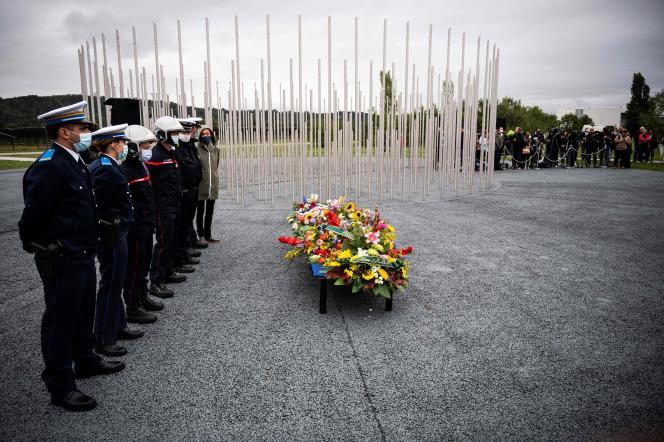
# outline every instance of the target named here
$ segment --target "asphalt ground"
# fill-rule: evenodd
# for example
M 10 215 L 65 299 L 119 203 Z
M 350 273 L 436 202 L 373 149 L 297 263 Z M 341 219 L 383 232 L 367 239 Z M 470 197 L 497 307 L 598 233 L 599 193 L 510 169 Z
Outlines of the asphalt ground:
M 400 245 L 413 245 L 410 288 L 395 299 L 393 312 L 384 312 L 382 300 L 332 290 L 327 315 L 318 314 L 318 286 L 301 260 L 288 263 L 281 257 L 286 248 L 275 239 L 288 231 L 285 205 L 275 210 L 256 203 L 243 210 L 225 196 L 217 204 L 213 231 L 223 242 L 203 251 L 202 262 L 185 283 L 172 286 L 177 292 L 143 339 L 128 343 L 127 369 L 119 374 L 79 381 L 79 389 L 97 398 L 100 406 L 90 413 L 74 414 L 49 406 L 47 392 L 40 379 L 39 327 L 44 295 L 31 257 L 22 251 L 15 226 L 21 212 L 20 171 L 0 172 L 0 246 L 1 254 L 0 279 L 0 440 L 664 440 L 664 217 L 664 173 L 638 170 L 577 169 L 499 172 L 490 191 L 420 203 L 385 202 L 381 213 L 396 226 Z

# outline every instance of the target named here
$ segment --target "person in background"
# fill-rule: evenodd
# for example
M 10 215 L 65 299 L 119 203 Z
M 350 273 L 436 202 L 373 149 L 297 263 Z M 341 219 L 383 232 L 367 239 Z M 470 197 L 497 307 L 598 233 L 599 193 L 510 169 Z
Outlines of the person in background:
M 572 168 L 576 168 L 577 166 L 576 162 L 579 148 L 579 137 L 577 132 L 574 128 L 568 138 L 567 163 L 568 167 Z
M 620 128 L 614 140 L 615 144 L 615 157 L 613 167 L 616 168 L 618 167 L 622 169 L 627 167 L 628 155 L 628 147 L 631 143 L 631 139 L 628 133 L 624 129 Z
M 638 136 L 637 145 L 635 152 L 634 161 L 642 162 L 646 161 L 648 149 L 650 145 L 651 139 L 650 135 L 644 127 L 640 127 Z
M 128 252 L 128 261 L 123 294 L 126 305 L 127 321 L 131 323 L 146 324 L 156 322 L 157 316 L 150 312 L 163 310 L 164 304 L 148 296 L 148 285 L 147 281 L 152 255 L 152 250 L 155 227 L 155 202 L 149 173 L 144 161 L 150 161 L 152 154 L 152 148 L 156 145 L 157 139 L 149 129 L 139 125 L 132 125 L 127 128 L 126 133 L 130 140 L 127 159 L 122 163 L 121 168 L 129 185 L 134 206 L 134 219 L 129 229 L 127 238 Z
M 527 131 L 524 137 L 524 146 L 522 149 L 522 153 L 523 169 L 530 169 L 530 162 L 532 151 L 531 138 L 531 134 Z
M 567 167 L 567 163 L 568 159 L 567 159 L 569 151 L 569 132 L 565 129 L 560 136 L 559 141 L 560 167 L 566 169 Z
M 92 181 L 88 170 L 79 154 L 89 149 L 92 138 L 90 131 L 95 125 L 85 117 L 86 100 L 78 103 L 47 112 L 36 118 L 46 123 L 46 133 L 54 142 L 26 171 L 23 177 L 23 197 L 25 206 L 17 227 L 24 251 L 34 254 L 35 264 L 43 284 L 45 305 L 41 326 L 41 350 L 45 366 L 41 376 L 51 396 L 51 404 L 72 411 L 87 411 L 96 407 L 97 400 L 77 390 L 76 379 L 119 372 L 126 367 L 122 361 L 106 361 L 93 352 L 95 341 L 93 330 L 95 310 L 96 274 L 94 258 L 98 242 L 98 220 Z
M 206 126 L 202 126 L 199 132 L 197 146 L 198 154 L 202 163 L 202 178 L 198 192 L 198 200 L 196 214 L 196 224 L 198 236 L 205 239 L 209 243 L 216 243 L 220 241 L 212 236 L 211 228 L 214 211 L 215 202 L 218 198 L 220 150 L 216 145 L 216 139 L 212 129 Z
M 515 170 L 519 168 L 523 168 L 522 159 L 523 154 L 522 153 L 525 146 L 526 146 L 524 134 L 521 128 L 517 127 L 515 132 L 513 144 L 513 150 L 512 154 L 513 156 L 512 165 L 512 169 Z
M 657 137 L 653 129 L 648 130 L 650 137 L 650 142 L 648 148 L 648 154 L 646 160 L 652 163 L 657 147 Z
M 503 127 L 499 127 L 498 131 L 496 133 L 495 139 L 494 162 L 494 170 L 502 170 L 502 166 L 500 160 L 504 150 L 505 144 L 505 136 Z
M 162 298 L 169 298 L 174 296 L 174 291 L 164 284 L 169 283 L 178 283 L 186 281 L 186 276 L 173 272 L 173 258 L 180 207 L 181 191 L 181 177 L 174 151 L 179 142 L 179 133 L 184 131 L 183 127 L 174 117 L 164 116 L 155 121 L 155 132 L 158 142 L 151 150 L 151 159 L 145 162 L 151 178 L 156 210 L 155 221 L 155 232 L 156 240 L 153 251 L 150 272 L 151 283 L 149 290 L 153 295 Z
M 125 309 L 121 295 L 127 267 L 127 234 L 133 219 L 134 208 L 126 178 L 120 167 L 120 163 L 126 159 L 128 151 L 126 132 L 127 124 L 104 127 L 93 133 L 91 149 L 101 154 L 89 167 L 97 202 L 101 239 L 97 254 L 99 263 L 100 281 L 97 296 L 95 321 L 96 353 L 109 356 L 121 356 L 127 354 L 127 348 L 116 343 L 118 339 L 136 339 L 143 336 L 143 332 L 128 328 Z
M 614 148 L 614 137 L 611 133 L 609 127 L 604 127 L 602 134 L 602 151 L 600 157 L 600 162 L 603 168 L 607 168 L 610 166 L 611 156 L 612 151 Z

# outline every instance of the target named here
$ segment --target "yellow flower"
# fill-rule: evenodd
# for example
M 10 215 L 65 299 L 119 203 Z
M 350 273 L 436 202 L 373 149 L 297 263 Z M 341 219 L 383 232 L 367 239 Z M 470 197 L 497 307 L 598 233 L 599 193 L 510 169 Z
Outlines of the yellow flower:
M 368 250 L 367 253 L 372 256 L 377 256 L 379 255 L 378 251 L 373 248 L 372 248 Z
M 362 217 L 362 212 L 358 210 L 354 212 L 353 212 L 351 216 L 353 220 L 360 220 Z
M 388 223 L 387 227 L 390 232 L 394 233 L 395 231 L 394 227 L 389 224 Z
M 328 267 L 332 267 L 341 266 L 341 263 L 340 263 L 336 261 L 329 261 L 327 264 Z
M 388 274 L 383 268 L 379 268 L 378 272 L 381 277 L 386 280 L 389 279 L 389 275 Z
M 390 257 L 387 258 L 387 259 L 389 263 L 392 263 L 396 262 L 396 258 Z
M 362 274 L 362 278 L 364 278 L 366 280 L 370 280 L 374 278 L 374 273 L 373 273 L 370 271 L 369 271 Z
M 313 213 L 310 212 L 310 213 L 305 214 L 304 218 L 306 219 L 304 220 L 310 221 L 314 217 Z
M 402 274 L 404 278 L 407 278 L 408 276 L 408 271 L 407 267 L 403 267 L 402 270 Z
M 349 267 L 351 271 L 356 271 L 358 269 L 358 265 L 356 264 L 351 264 L 353 265 L 349 265 L 351 266 Z
M 350 269 L 345 269 L 344 272 L 350 279 L 353 275 L 353 271 L 349 270 Z
M 348 249 L 344 250 L 338 254 L 337 259 L 350 259 L 352 256 L 352 252 Z
M 355 206 L 353 202 L 350 202 L 346 204 L 345 209 L 346 211 L 351 212 L 355 210 Z

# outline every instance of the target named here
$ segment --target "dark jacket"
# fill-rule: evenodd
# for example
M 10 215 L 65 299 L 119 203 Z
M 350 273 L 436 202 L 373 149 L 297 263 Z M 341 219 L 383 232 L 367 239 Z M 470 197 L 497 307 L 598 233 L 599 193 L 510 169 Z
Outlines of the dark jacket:
M 29 249 L 29 242 L 35 242 L 46 245 L 59 241 L 63 244 L 64 252 L 76 256 L 94 256 L 98 241 L 98 221 L 91 177 L 86 167 L 78 163 L 65 148 L 55 143 L 32 164 L 24 174 L 23 183 L 23 194 L 25 207 L 19 222 L 19 234 L 25 248 Z
M 124 174 L 130 189 L 134 206 L 134 219 L 129 230 L 129 236 L 136 238 L 141 238 L 153 235 L 155 226 L 154 221 L 156 213 L 154 196 L 150 177 L 148 169 L 142 162 L 135 158 L 129 158 L 121 164 L 121 169 Z
M 115 219 L 119 219 L 122 225 L 129 227 L 133 219 L 133 206 L 129 186 L 119 164 L 114 159 L 102 153 L 100 157 L 93 161 L 89 168 L 93 183 L 97 204 L 97 210 L 100 219 L 111 222 Z
M 149 171 L 153 188 L 156 211 L 160 213 L 173 213 L 179 211 L 180 200 L 182 193 L 181 173 L 174 152 L 169 144 L 158 143 L 153 149 L 151 160 L 145 163 Z
M 195 141 L 183 142 L 181 140 L 175 151 L 175 155 L 182 174 L 182 188 L 188 190 L 193 190 L 197 188 L 202 178 L 202 166 L 200 158 L 198 154 Z

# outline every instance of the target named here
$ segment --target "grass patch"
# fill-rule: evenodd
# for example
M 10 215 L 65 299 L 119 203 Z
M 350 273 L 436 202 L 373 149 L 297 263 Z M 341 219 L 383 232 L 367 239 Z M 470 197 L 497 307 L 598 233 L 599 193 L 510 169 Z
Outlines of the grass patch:
M 632 162 L 631 164 L 631 168 L 633 169 L 650 170 L 660 171 L 664 172 L 664 163 L 638 163 Z
M 26 169 L 32 164 L 31 162 L 23 161 L 0 160 L 0 170 L 19 169 Z
M 32 146 L 16 145 L 13 149 L 11 145 L 0 145 L 0 154 L 16 153 L 25 152 L 38 152 L 36 151 L 42 152 L 46 150 L 46 146 Z

